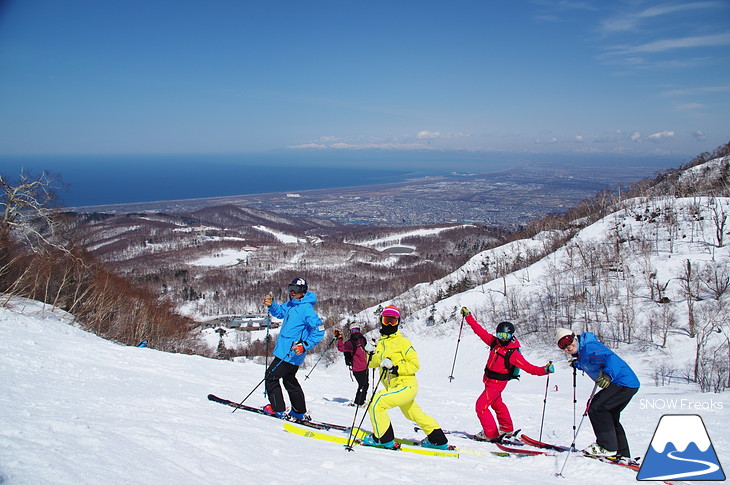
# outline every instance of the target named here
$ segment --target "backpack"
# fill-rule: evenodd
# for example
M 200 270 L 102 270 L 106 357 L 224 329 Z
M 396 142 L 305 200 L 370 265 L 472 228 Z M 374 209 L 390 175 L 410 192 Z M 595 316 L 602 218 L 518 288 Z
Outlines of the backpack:
M 520 349 L 511 348 L 507 350 L 504 356 L 505 361 L 506 373 L 498 373 L 491 370 L 485 367 L 485 373 L 487 377 L 497 380 L 503 381 L 507 381 L 515 379 L 519 379 L 520 375 L 520 369 L 514 365 L 510 365 L 510 358 L 513 352 L 516 350 L 520 351 Z M 496 343 L 490 346 L 492 352 L 494 350 Z
M 363 342 L 366 342 L 364 337 L 362 335 L 358 335 L 358 337 L 354 339 L 350 338 L 350 342 L 352 342 L 353 350 L 352 352 L 348 351 L 343 351 L 345 360 L 346 367 L 352 368 L 354 355 L 357 352 L 358 348 L 363 348 L 364 346 Z

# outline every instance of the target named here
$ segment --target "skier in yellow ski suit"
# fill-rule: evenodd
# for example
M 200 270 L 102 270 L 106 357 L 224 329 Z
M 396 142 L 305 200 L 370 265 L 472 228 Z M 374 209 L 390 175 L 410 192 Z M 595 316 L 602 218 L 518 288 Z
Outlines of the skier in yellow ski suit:
M 393 430 L 387 410 L 398 406 L 406 418 L 416 423 L 428 436 L 420 442 L 422 446 L 431 448 L 448 449 L 448 441 L 438 423 L 431 417 L 423 412 L 415 400 L 419 388 L 415 374 L 420 366 L 418 356 L 410 341 L 399 332 L 400 313 L 397 307 L 390 305 L 381 312 L 381 335 L 376 346 L 369 344 L 364 348 L 371 353 L 369 368 L 381 367 L 381 381 L 384 387 L 374 395 L 369 407 L 370 417 L 374 432 L 366 436 L 362 443 L 367 445 L 388 448 L 395 447 Z

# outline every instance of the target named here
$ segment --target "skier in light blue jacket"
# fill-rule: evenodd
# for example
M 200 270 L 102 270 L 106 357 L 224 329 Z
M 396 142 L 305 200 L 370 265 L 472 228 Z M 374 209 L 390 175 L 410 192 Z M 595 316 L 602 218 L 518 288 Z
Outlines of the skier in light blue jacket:
M 305 419 L 306 405 L 304 393 L 296 377 L 299 367 L 304 361 L 307 351 L 317 345 L 325 334 L 324 324 L 313 308 L 317 300 L 316 294 L 309 291 L 307 282 L 302 278 L 295 278 L 288 286 L 290 299 L 287 303 L 279 304 L 268 294 L 263 300 L 272 316 L 283 319 L 273 353 L 275 357 L 266 373 L 265 385 L 270 403 L 263 408 L 267 413 L 283 417 L 286 409 L 280 382 L 282 381 L 291 401 L 290 417 L 300 420 Z
M 624 430 L 620 422 L 620 414 L 639 389 L 640 383 L 636 375 L 627 363 L 597 339 L 595 334 L 586 331 L 577 336 L 570 329 L 558 328 L 556 334 L 557 346 L 572 357 L 571 364 L 575 369 L 582 370 L 590 376 L 601 390 L 593 396 L 588 408 L 588 413 L 597 441 L 586 448 L 587 452 L 597 455 L 630 457 L 630 451 Z

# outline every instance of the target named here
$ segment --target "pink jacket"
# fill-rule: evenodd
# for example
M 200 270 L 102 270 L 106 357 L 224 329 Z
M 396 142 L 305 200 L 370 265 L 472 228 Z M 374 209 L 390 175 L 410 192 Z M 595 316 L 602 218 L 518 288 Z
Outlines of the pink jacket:
M 360 334 L 356 334 L 355 336 L 347 340 L 341 339 L 337 339 L 337 347 L 340 352 L 354 352 L 353 359 L 353 363 L 351 368 L 353 372 L 367 370 L 368 366 L 368 357 L 363 347 L 366 345 L 366 338 Z

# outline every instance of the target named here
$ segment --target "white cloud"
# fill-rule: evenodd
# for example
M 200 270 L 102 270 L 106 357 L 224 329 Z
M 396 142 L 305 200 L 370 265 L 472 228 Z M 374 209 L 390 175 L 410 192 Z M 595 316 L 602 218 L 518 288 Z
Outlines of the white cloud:
M 327 146 L 322 144 L 310 143 L 306 144 L 303 144 L 290 146 L 287 148 L 294 149 L 323 149 L 327 148 Z
M 681 103 L 683 104 L 678 104 L 675 106 L 675 110 L 684 112 L 685 111 L 694 111 L 699 110 L 706 107 L 704 105 L 700 103 Z
M 730 85 L 721 85 L 717 86 L 707 86 L 701 87 L 680 89 L 668 90 L 659 94 L 662 96 L 674 96 L 697 95 L 703 95 L 730 92 Z
M 691 134 L 694 139 L 698 141 L 703 141 L 708 137 L 705 133 L 700 130 L 696 130 Z
M 635 132 L 630 135 L 630 136 L 631 141 L 638 142 L 636 141 L 641 141 L 641 133 L 639 132 Z
M 664 39 L 633 46 L 616 46 L 613 53 L 620 54 L 649 53 L 659 53 L 677 49 L 720 46 L 726 45 L 730 45 L 730 33 L 711 35 L 697 36 L 669 39 Z
M 647 139 L 650 141 L 655 142 L 660 142 L 665 140 L 668 139 L 674 138 L 675 134 L 675 132 L 670 130 L 660 132 L 649 135 Z
M 417 139 L 424 140 L 431 140 L 436 139 L 441 137 L 441 133 L 437 131 L 433 132 L 424 130 L 419 132 L 416 136 Z
M 720 2 L 712 1 L 680 4 L 667 4 L 650 7 L 638 12 L 625 14 L 602 22 L 602 27 L 605 32 L 618 32 L 638 29 L 640 24 L 643 20 L 677 13 L 689 10 L 694 10 L 721 7 L 724 5 Z

